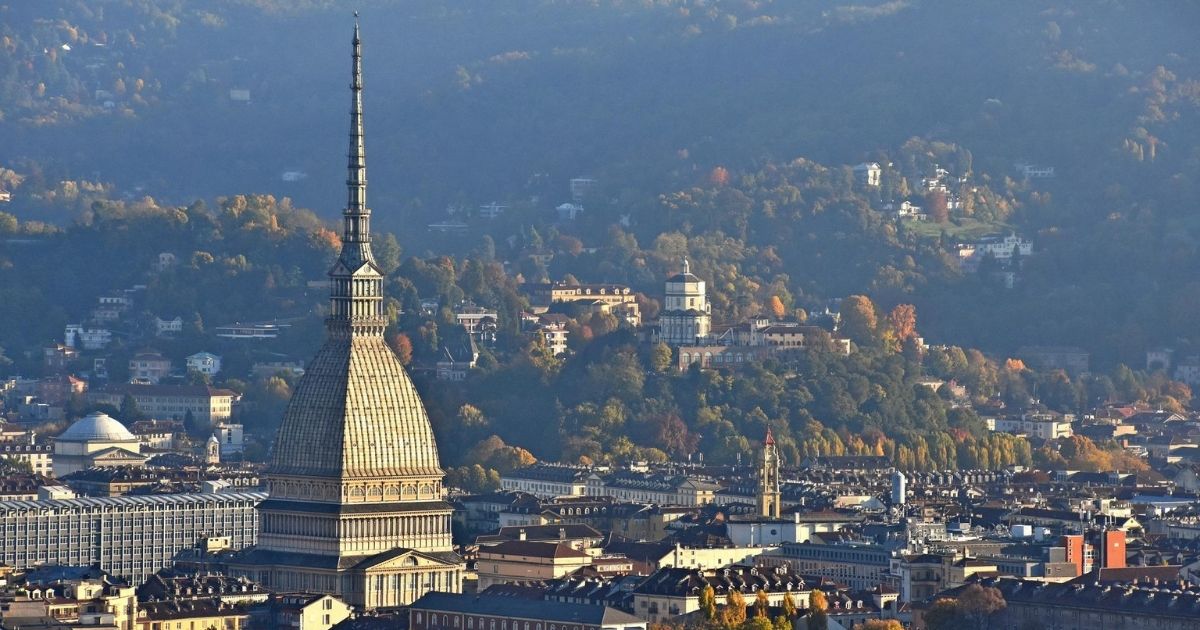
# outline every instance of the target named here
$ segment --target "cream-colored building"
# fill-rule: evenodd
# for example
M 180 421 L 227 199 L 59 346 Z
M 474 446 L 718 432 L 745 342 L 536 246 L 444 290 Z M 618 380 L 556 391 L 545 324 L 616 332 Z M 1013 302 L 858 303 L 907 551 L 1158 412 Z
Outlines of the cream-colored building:
M 544 312 L 552 305 L 558 303 L 570 303 L 582 305 L 587 311 L 609 313 L 631 326 L 641 326 L 641 316 L 636 294 L 630 287 L 616 284 L 583 284 L 569 285 L 563 282 L 533 284 L 527 291 L 535 312 Z
M 506 491 L 523 492 L 542 498 L 570 497 L 588 496 L 589 479 L 593 474 L 588 469 L 548 464 L 541 464 L 511 471 L 501 477 L 501 488 Z
M 658 560 L 655 568 L 661 568 L 674 567 L 701 570 L 721 569 L 735 565 L 751 565 L 755 563 L 755 559 L 769 549 L 760 546 L 754 547 L 729 547 L 695 548 L 676 545 L 676 547 Z
M 327 630 L 349 618 L 352 613 L 351 607 L 338 598 L 326 594 L 302 593 L 281 593 L 273 596 L 270 603 L 272 627 L 285 628 L 293 628 L 297 630 Z
M 190 411 L 199 426 L 212 426 L 230 419 L 234 403 L 238 396 L 236 392 L 202 385 L 176 385 L 118 384 L 90 391 L 87 396 L 92 404 L 107 404 L 119 409 L 126 395 L 132 397 L 139 412 L 148 417 L 163 419 L 184 420 Z
M 0 618 L 0 626 L 14 628 L 25 627 L 16 623 L 18 619 L 49 618 L 77 627 L 95 626 L 120 630 L 134 630 L 137 613 L 137 605 L 135 587 L 107 584 L 99 580 L 85 579 L 63 583 L 27 586 L 19 590 L 16 598 L 7 604 Z
M 691 273 L 689 263 L 685 258 L 682 272 L 667 279 L 665 286 L 665 298 L 663 308 L 659 315 L 657 338 L 672 346 L 696 345 L 709 337 L 711 330 L 711 305 L 707 298 L 705 281 Z
M 495 584 L 513 584 L 538 582 L 564 577 L 583 567 L 591 565 L 593 560 L 592 556 L 564 542 L 543 542 L 516 540 L 479 548 L 477 564 L 478 589 L 482 590 Z
M 61 478 L 76 472 L 95 467 L 134 466 L 143 466 L 147 458 L 141 454 L 141 440 L 127 429 L 120 422 L 101 412 L 94 412 L 77 421 L 56 438 L 54 445 L 53 468 L 54 476 Z

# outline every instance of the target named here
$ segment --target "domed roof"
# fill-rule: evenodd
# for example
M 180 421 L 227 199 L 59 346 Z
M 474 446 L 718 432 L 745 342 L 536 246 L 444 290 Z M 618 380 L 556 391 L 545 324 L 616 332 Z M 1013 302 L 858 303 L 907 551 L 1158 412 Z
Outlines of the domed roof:
M 56 438 L 59 441 L 85 442 L 90 441 L 112 442 L 127 441 L 137 441 L 136 437 L 120 422 L 104 413 L 96 411 L 73 423 L 69 428 Z
M 331 336 L 310 362 L 287 407 L 276 440 L 270 472 L 281 475 L 317 476 L 331 478 L 367 478 L 381 476 L 442 476 L 437 447 L 426 410 L 407 372 L 380 335 Z

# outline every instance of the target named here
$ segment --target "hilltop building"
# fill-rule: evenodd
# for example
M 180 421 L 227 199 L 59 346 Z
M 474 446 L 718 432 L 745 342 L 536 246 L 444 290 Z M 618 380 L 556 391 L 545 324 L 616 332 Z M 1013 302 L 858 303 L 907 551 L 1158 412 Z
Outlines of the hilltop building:
M 671 346 L 693 345 L 710 336 L 711 322 L 711 305 L 707 298 L 705 281 L 691 273 L 689 260 L 684 259 L 682 272 L 667 279 L 665 286 L 665 298 L 663 310 L 659 315 L 657 337 Z
M 362 111 L 361 43 L 356 22 L 353 40 L 353 68 L 348 189 L 341 254 L 329 273 L 331 290 L 326 340 L 307 367 L 284 414 L 266 479 L 269 496 L 259 507 L 260 522 L 258 544 L 231 561 L 230 569 L 277 591 L 313 591 L 333 594 L 354 606 L 369 609 L 408 606 L 429 591 L 460 591 L 465 564 L 451 547 L 451 505 L 443 499 L 443 473 L 428 416 L 408 373 L 382 337 L 387 323 L 382 309 L 384 276 L 371 251 Z

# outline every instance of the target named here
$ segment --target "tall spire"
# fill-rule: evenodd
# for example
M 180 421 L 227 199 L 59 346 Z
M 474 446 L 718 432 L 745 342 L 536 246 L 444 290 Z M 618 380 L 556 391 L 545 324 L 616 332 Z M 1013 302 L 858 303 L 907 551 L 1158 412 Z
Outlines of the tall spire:
M 352 58 L 352 102 L 348 157 L 347 204 L 343 212 L 344 228 L 341 251 L 338 261 L 330 272 L 331 286 L 331 300 L 328 327 L 331 334 L 338 335 L 342 333 L 382 335 L 385 320 L 382 313 L 383 275 L 372 254 L 370 243 L 370 212 L 366 200 L 366 175 L 362 93 L 363 89 L 361 43 L 359 32 L 358 15 L 356 11 Z
M 351 88 L 352 94 L 351 126 L 349 136 L 348 167 L 348 199 L 345 215 L 344 242 L 369 242 L 369 218 L 370 212 L 366 204 L 366 175 L 362 93 L 363 89 L 361 44 L 357 10 L 352 44 L 353 72 Z

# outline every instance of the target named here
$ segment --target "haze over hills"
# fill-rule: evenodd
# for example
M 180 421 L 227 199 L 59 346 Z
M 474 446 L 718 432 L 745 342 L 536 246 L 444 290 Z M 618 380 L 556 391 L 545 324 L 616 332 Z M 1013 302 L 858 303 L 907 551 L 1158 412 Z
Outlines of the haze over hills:
M 766 157 L 781 161 L 800 156 L 831 165 L 851 163 L 917 136 L 957 143 L 973 152 L 976 172 L 1003 177 L 1019 159 L 1058 165 L 1060 179 L 1089 184 L 1112 172 L 1090 156 L 1110 156 L 1141 127 L 1162 140 L 1159 160 L 1179 165 L 1188 159 L 1194 111 L 1167 111 L 1158 128 L 1140 123 L 1146 78 L 1161 65 L 1183 83 L 1196 76 L 1193 5 L 1170 3 L 1135 9 L 1123 4 L 1021 2 L 992 5 L 913 3 L 557 2 L 532 0 L 506 3 L 376 2 L 362 6 L 367 19 L 374 192 L 385 228 L 438 215 L 448 202 L 522 198 L 532 175 L 545 172 L 554 183 L 579 174 L 603 175 L 607 193 L 652 199 L 697 167 L 745 168 Z M 334 3 L 232 2 L 186 3 L 145 0 L 129 3 L 7 3 L 3 28 L 8 39 L 3 101 L 9 160 L 27 156 L 79 179 L 96 176 L 176 202 L 246 190 L 287 195 L 329 217 L 342 203 L 326 183 L 339 177 L 344 106 L 337 100 L 344 60 L 331 52 L 345 8 Z M 133 115 L 112 111 L 73 115 L 54 96 L 92 107 L 118 77 L 147 80 L 146 105 L 115 99 Z M 40 50 L 70 42 L 73 33 L 94 38 L 47 63 Z M 285 185 L 279 176 L 289 169 L 309 174 L 305 181 Z M 249 90 L 249 104 L 230 101 L 233 89 Z M 112 39 L 103 49 L 93 45 L 102 32 Z
M 371 201 L 379 234 L 376 247 L 389 278 L 389 335 L 407 334 L 417 363 L 439 360 L 464 298 L 496 310 L 501 331 L 478 388 L 432 397 L 433 412 L 447 419 L 468 402 L 485 408 L 506 440 L 522 434 L 526 404 L 547 416 L 574 409 L 581 425 L 595 421 L 607 399 L 579 400 L 553 391 L 537 402 L 507 400 L 504 385 L 515 380 L 569 390 L 583 380 L 620 382 L 649 358 L 630 354 L 634 336 L 607 319 L 573 321 L 572 360 L 529 366 L 521 316 L 528 282 L 565 279 L 627 284 L 652 316 L 659 308 L 664 278 L 677 272 L 684 256 L 709 284 L 715 322 L 732 324 L 763 313 L 799 320 L 848 296 L 879 319 L 853 341 L 880 353 L 829 368 L 813 362 L 815 398 L 789 405 L 776 392 L 795 365 L 754 374 L 771 403 L 729 397 L 735 427 L 706 445 L 728 459 L 763 422 L 755 407 L 801 427 L 812 418 L 841 429 L 881 426 L 911 442 L 925 428 L 946 429 L 948 407 L 909 392 L 922 373 L 972 381 L 971 396 L 1022 401 L 1035 394 L 1069 410 L 1112 396 L 1181 403 L 1166 374 L 1131 375 L 1159 345 L 1194 355 L 1200 299 L 1200 228 L 1194 211 L 1200 177 L 1200 55 L 1194 35 L 1200 9 L 1190 4 L 1025 0 L 1000 4 L 659 1 L 362 2 Z M 0 129 L 5 140 L 0 184 L 12 192 L 0 225 L 0 338 L 19 370 L 37 369 L 36 351 L 85 314 L 100 293 L 147 282 L 143 317 L 181 315 L 200 344 L 207 326 L 280 317 L 297 322 L 294 334 L 270 348 L 285 355 L 308 356 L 323 307 L 315 289 L 338 246 L 329 224 L 343 206 L 347 5 L 333 2 L 56 0 L 0 3 Z M 914 304 L 926 341 L 988 352 L 895 371 L 898 348 L 887 314 Z M 999 368 L 1023 346 L 1078 346 L 1102 375 L 1090 380 L 1049 371 L 1012 376 Z M 679 402 L 657 390 L 665 401 L 629 405 L 640 421 L 678 417 L 695 431 L 708 402 Z M 1031 253 L 1003 261 L 974 252 L 982 237 L 1011 235 Z M 889 381 L 893 407 L 877 406 L 862 380 Z M 181 266 L 146 278 L 163 251 L 177 253 Z M 880 163 L 880 181 L 865 186 L 852 165 Z M 580 454 L 551 432 L 538 452 Z M 573 201 L 567 182 L 580 175 L 596 183 Z M 508 209 L 496 219 L 484 219 L 477 208 L 494 200 Z M 574 219 L 555 210 L 569 200 L 585 207 Z M 428 223 L 460 221 L 460 229 L 430 232 Z M 638 444 L 654 443 L 659 428 L 647 425 Z M 267 411 L 287 389 L 258 397 Z M 228 349 L 247 368 L 251 354 Z M 711 382 L 713 402 L 729 394 Z

